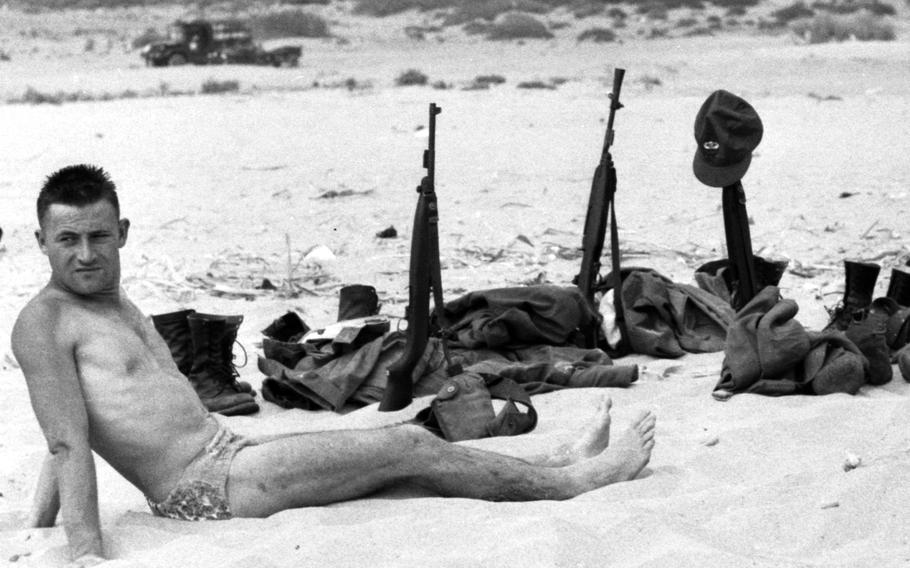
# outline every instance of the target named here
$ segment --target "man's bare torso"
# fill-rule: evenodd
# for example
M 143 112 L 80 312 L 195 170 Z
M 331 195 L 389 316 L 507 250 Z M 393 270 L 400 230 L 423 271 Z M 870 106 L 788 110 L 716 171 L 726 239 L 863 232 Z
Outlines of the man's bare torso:
M 176 369 L 167 347 L 147 318 L 122 294 L 117 303 L 89 301 L 48 287 L 31 302 L 51 306 L 55 321 L 46 321 L 47 333 L 55 333 L 60 348 L 72 350 L 89 420 L 89 433 L 92 449 L 127 479 L 152 499 L 162 500 L 176 483 L 188 463 L 199 454 L 217 430 L 218 424 L 201 403 L 187 379 Z

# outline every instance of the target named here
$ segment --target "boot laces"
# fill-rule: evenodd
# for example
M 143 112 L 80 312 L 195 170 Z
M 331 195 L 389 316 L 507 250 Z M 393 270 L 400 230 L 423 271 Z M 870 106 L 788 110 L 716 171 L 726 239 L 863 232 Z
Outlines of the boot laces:
M 852 308 L 846 305 L 842 302 L 839 302 L 832 308 L 825 306 L 825 309 L 829 316 L 829 322 L 826 328 L 835 327 L 840 330 L 844 330 L 853 323 L 857 323 L 863 321 L 866 317 L 868 313 L 868 308 Z
M 242 368 L 246 366 L 248 362 L 248 355 L 243 344 L 234 339 L 234 344 L 238 345 L 243 353 L 243 363 L 239 365 L 235 365 L 236 356 L 233 352 L 233 343 L 230 358 L 220 357 L 221 353 L 216 353 L 217 356 L 212 358 L 212 369 L 220 376 L 228 377 L 230 378 L 222 382 L 216 396 L 221 394 L 229 387 L 236 392 L 240 392 L 238 381 L 240 374 L 237 368 Z

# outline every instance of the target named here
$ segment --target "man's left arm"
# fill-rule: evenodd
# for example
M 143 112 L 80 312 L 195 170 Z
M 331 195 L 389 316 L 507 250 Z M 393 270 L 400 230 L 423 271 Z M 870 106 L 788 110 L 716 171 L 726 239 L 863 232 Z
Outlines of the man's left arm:
M 60 324 L 61 318 L 59 306 L 36 304 L 25 307 L 14 327 L 12 338 L 13 351 L 25 377 L 33 409 L 47 441 L 53 464 L 46 483 L 52 483 L 55 476 L 63 523 L 72 557 L 77 561 L 85 560 L 88 565 L 103 556 L 102 538 L 98 508 L 96 475 L 89 435 L 89 423 L 88 414 L 75 361 L 75 344 Z

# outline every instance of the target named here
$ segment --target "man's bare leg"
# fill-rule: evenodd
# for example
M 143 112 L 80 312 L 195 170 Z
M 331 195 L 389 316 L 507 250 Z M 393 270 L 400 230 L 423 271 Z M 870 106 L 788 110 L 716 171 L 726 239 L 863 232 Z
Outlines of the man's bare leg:
M 552 467 L 446 442 L 418 426 L 406 425 L 370 430 L 320 432 L 284 438 L 245 448 L 238 453 L 232 466 L 228 490 L 234 513 L 238 516 L 264 516 L 290 508 L 322 505 L 358 498 L 382 489 L 402 485 L 415 485 L 440 495 L 499 501 L 566 499 L 611 483 L 633 479 L 648 462 L 654 443 L 655 418 L 649 411 L 638 416 L 622 436 L 601 453 L 565 466 Z
M 587 429 L 578 436 L 571 442 L 564 443 L 543 453 L 520 455 L 520 459 L 537 465 L 564 466 L 599 454 L 609 445 L 611 400 L 609 396 L 604 395 L 598 403 L 593 416 L 587 422 Z M 314 432 L 312 431 L 290 431 L 271 434 L 255 434 L 246 438 L 258 444 Z M 485 443 L 495 440 L 493 437 L 473 441 L 471 446 L 483 450 Z

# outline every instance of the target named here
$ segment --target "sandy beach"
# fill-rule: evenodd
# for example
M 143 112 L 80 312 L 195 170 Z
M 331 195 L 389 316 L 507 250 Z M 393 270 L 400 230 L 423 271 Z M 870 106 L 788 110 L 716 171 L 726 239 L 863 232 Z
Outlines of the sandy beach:
M 701 185 L 692 174 L 694 116 L 709 93 L 724 88 L 751 102 L 764 122 L 764 136 L 744 182 L 755 252 L 791 261 L 780 291 L 800 305 L 799 322 L 819 330 L 843 292 L 843 259 L 864 259 L 882 265 L 876 295 L 886 292 L 891 267 L 910 261 L 910 41 L 907 4 L 898 5 L 895 41 L 808 44 L 787 33 L 763 34 L 747 29 L 708 36 L 643 38 L 631 32 L 617 43 L 577 42 L 583 23 L 558 13 L 550 18 L 570 23 L 549 40 L 488 41 L 447 28 L 419 41 L 401 32 L 407 25 L 427 25 L 428 15 L 414 12 L 382 19 L 352 15 L 346 4 L 313 7 L 334 23 L 335 38 L 296 40 L 304 48 L 299 67 L 214 66 L 148 67 L 118 40 L 86 53 L 84 36 L 72 36 L 73 27 L 117 27 L 129 36 L 184 15 L 181 8 L 36 14 L 1 9 L 0 106 L 0 380 L 5 393 L 0 424 L 0 562 L 13 566 L 64 566 L 67 561 L 64 528 L 23 529 L 40 463 L 47 450 L 8 340 L 19 309 L 48 280 L 48 263 L 35 244 L 34 199 L 45 176 L 66 164 L 101 164 L 118 184 L 123 215 L 131 219 L 130 241 L 122 251 L 124 289 L 147 314 L 186 308 L 245 316 L 239 338 L 250 358 L 240 377 L 258 388 L 264 378 L 255 365 L 264 326 L 291 309 L 316 329 L 336 320 L 338 290 L 347 283 L 375 285 L 385 314 L 404 315 L 410 236 L 430 101 L 444 109 L 437 119 L 437 184 L 443 285 L 447 299 L 472 290 L 542 282 L 568 285 L 577 271 L 587 197 L 604 134 L 614 67 L 626 69 L 613 153 L 618 175 L 617 207 L 624 265 L 652 267 L 677 282 L 691 283 L 697 265 L 725 256 L 721 191 Z M 100 507 L 109 566 L 150 567 L 412 566 L 695 567 L 909 566 L 910 386 L 895 367 L 892 382 L 851 395 L 768 397 L 740 394 L 723 403 L 711 398 L 724 354 L 715 352 L 666 361 L 634 354 L 617 362 L 640 365 L 641 379 L 628 389 L 574 389 L 534 397 L 541 422 L 530 434 L 464 443 L 520 457 L 555 448 L 581 433 L 602 396 L 612 397 L 614 432 L 647 407 L 658 415 L 657 444 L 650 463 L 637 481 L 612 485 L 565 502 L 496 503 L 395 492 L 331 506 L 287 511 L 269 518 L 192 524 L 152 517 L 142 495 L 99 459 Z M 374 405 L 341 414 L 283 409 L 261 399 L 259 414 L 226 419 L 241 433 L 372 427 L 410 418 L 430 401 L 424 397 L 398 413 L 379 413 Z M 17 104 L 28 88 L 42 92 L 84 92 L 87 100 L 57 104 Z M 430 85 L 397 87 L 395 79 L 410 68 L 427 74 Z M 232 93 L 201 94 L 200 87 L 206 80 L 239 82 Z M 487 89 L 468 89 L 477 76 L 495 74 L 506 80 Z M 860 467 L 844 471 L 847 453 L 861 457 Z M 332 258 L 313 259 L 316 247 L 328 248 Z M 531 80 L 553 88 L 518 88 Z M 375 236 L 393 225 L 397 238 Z M 266 278 L 278 289 L 259 289 Z

